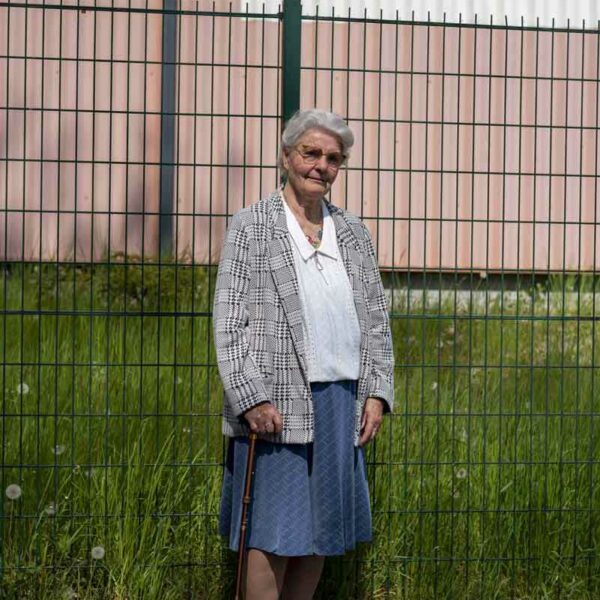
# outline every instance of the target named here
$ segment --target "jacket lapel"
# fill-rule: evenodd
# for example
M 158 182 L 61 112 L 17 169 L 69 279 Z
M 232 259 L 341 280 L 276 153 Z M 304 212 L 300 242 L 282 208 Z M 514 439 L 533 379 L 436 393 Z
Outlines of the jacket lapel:
M 364 283 L 364 277 L 363 254 L 360 249 L 360 244 L 350 225 L 342 212 L 333 205 L 327 204 L 335 224 L 337 241 L 345 268 L 352 287 L 355 307 L 361 333 L 361 345 L 360 352 L 361 356 L 359 382 L 359 399 L 365 397 L 370 369 L 370 364 L 368 343 L 369 337 L 366 298 Z M 360 419 L 360 410 L 356 418 Z M 359 409 L 363 408 L 359 402 Z
M 327 204 L 335 224 L 336 234 L 338 245 L 346 271 L 348 276 L 353 290 L 357 314 L 363 336 L 366 334 L 366 323 L 365 300 L 362 274 L 364 271 L 362 268 L 362 254 L 360 250 L 360 246 L 355 234 L 341 211 L 331 204 Z
M 285 213 L 280 193 L 273 194 L 271 215 L 273 236 L 268 243 L 269 262 L 273 279 L 283 307 L 290 329 L 292 338 L 300 364 L 306 375 L 308 371 L 305 356 L 305 343 L 303 331 L 303 315 L 299 290 L 299 284 L 296 272 L 292 247 L 289 239 Z

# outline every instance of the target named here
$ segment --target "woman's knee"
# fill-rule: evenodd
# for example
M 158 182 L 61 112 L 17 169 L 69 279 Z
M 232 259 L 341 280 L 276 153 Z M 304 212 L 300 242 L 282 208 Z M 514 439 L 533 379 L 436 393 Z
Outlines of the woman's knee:
M 248 600 L 277 600 L 281 594 L 288 558 L 268 553 L 258 549 L 250 548 L 248 552 L 246 567 L 246 591 L 245 598 Z
M 283 588 L 283 600 L 308 600 L 312 599 L 322 573 L 325 557 L 314 555 L 290 558 L 287 566 Z

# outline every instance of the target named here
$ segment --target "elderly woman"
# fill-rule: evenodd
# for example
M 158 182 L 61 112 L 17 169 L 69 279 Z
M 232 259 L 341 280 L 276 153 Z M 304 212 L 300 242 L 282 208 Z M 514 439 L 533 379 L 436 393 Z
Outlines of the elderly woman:
M 229 539 L 230 549 L 237 549 L 249 431 L 258 433 L 252 501 L 249 520 L 245 600 L 276 600 L 281 595 L 287 600 L 312 598 L 323 568 L 324 556 L 342 554 L 371 539 L 371 513 L 362 447 L 376 436 L 384 413 L 393 407 L 393 355 L 385 297 L 370 234 L 358 218 L 324 200 L 348 156 L 354 137 L 344 120 L 336 114 L 319 110 L 298 111 L 288 122 L 281 140 L 280 163 L 286 184 L 267 197 L 233 216 L 222 251 L 214 300 L 214 328 L 218 364 L 225 392 L 223 433 L 230 438 L 223 486 L 220 529 Z

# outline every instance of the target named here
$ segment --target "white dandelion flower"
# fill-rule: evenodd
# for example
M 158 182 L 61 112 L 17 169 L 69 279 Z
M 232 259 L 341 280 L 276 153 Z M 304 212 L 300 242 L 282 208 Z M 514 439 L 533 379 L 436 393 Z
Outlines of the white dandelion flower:
M 88 478 L 92 478 L 94 474 L 94 470 L 91 468 L 83 471 L 83 474 Z
M 452 494 L 452 497 L 456 499 L 460 497 L 460 492 L 458 490 L 454 490 Z
M 467 471 L 465 468 L 461 468 L 456 471 L 455 475 L 457 479 L 465 479 L 467 476 Z
M 177 377 L 176 383 L 177 385 L 181 385 L 183 382 L 182 378 L 181 377 Z
M 17 385 L 16 391 L 17 390 L 17 395 L 26 395 L 29 393 L 30 389 L 27 383 L 23 382 L 22 382 Z
M 57 456 L 62 454 L 65 452 L 66 448 L 66 446 L 62 444 L 57 444 L 52 450 L 53 454 L 57 455 Z
M 55 503 L 51 502 L 45 508 L 45 513 L 49 516 L 53 516 L 55 515 L 57 511 Z
M 438 386 L 438 382 L 437 381 L 433 381 L 431 385 L 431 390 L 433 391 L 437 390 Z
M 445 332 L 448 336 L 453 336 L 455 333 L 455 328 L 451 326 L 447 328 Z
M 16 500 L 20 498 L 22 494 L 22 488 L 17 484 L 11 484 L 6 487 L 5 493 L 8 499 L 12 500 Z
M 96 546 L 91 549 L 91 555 L 92 559 L 97 560 L 101 560 L 104 558 L 105 554 L 105 549 L 101 546 Z
M 79 596 L 72 588 L 67 588 L 64 593 L 64 600 L 74 600 L 80 597 Z
M 440 349 L 443 349 L 444 347 L 444 341 L 440 340 L 438 344 L 438 348 Z
M 190 431 L 192 431 L 190 427 L 183 427 L 182 432 L 188 434 L 192 432 Z

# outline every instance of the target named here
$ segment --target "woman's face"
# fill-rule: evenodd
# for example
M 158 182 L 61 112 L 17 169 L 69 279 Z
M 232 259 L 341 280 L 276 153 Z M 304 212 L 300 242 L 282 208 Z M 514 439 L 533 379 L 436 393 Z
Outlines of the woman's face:
M 321 199 L 329 190 L 336 178 L 343 161 L 342 149 L 338 138 L 320 129 L 314 128 L 306 131 L 294 146 L 283 153 L 283 165 L 288 175 L 288 183 L 293 189 L 298 199 L 313 201 Z

